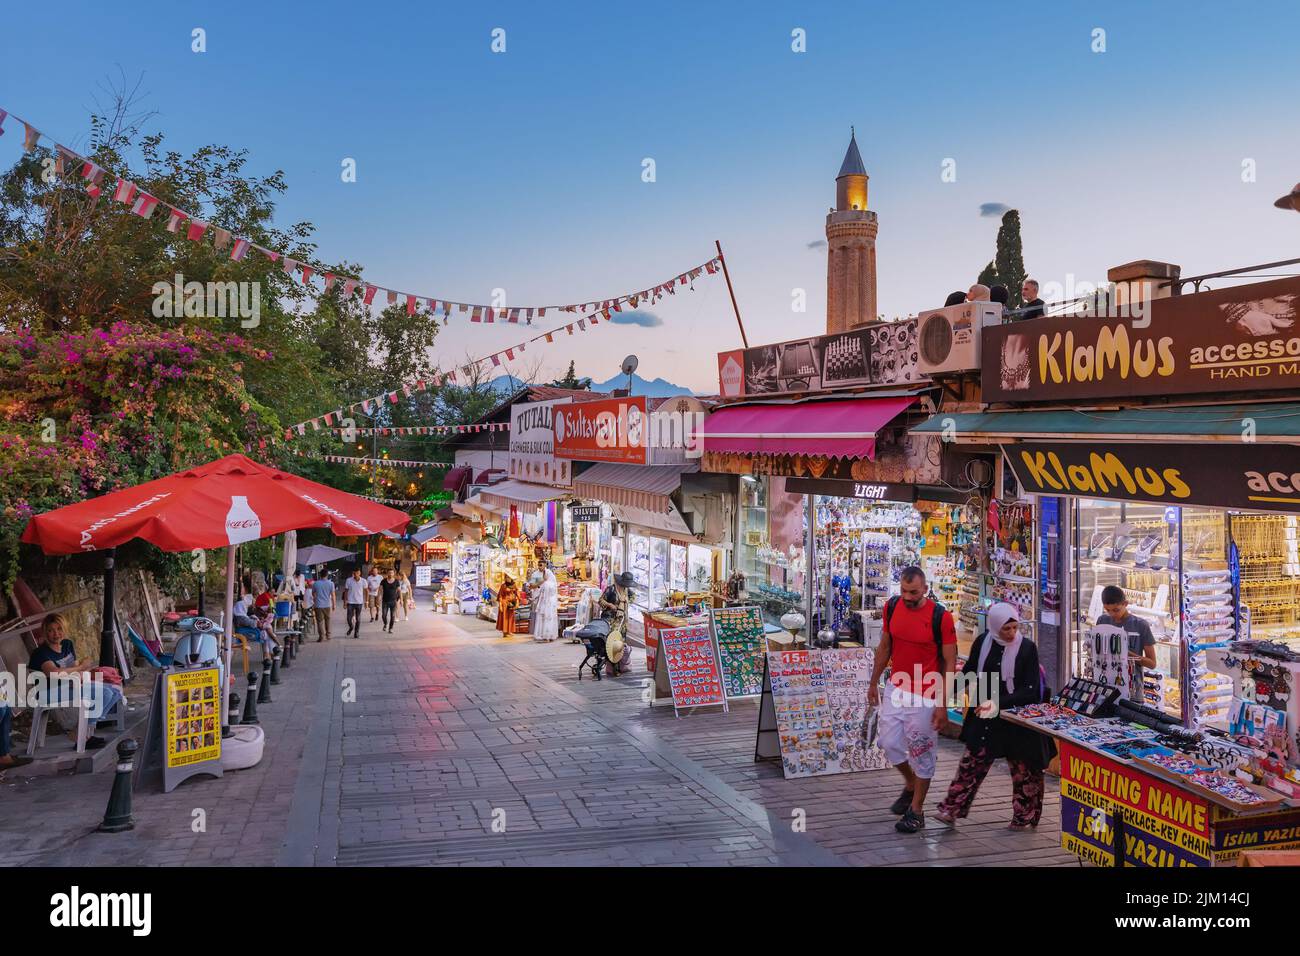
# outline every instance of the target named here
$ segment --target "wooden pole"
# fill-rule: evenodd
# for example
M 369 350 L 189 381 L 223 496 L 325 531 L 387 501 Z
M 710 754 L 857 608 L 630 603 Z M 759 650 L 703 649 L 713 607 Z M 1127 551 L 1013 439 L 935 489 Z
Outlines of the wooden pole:
M 746 334 L 736 300 L 726 261 L 721 248 L 720 241 L 715 240 L 715 244 L 722 267 L 734 312 L 737 320 L 741 335 L 743 346 L 749 348 Z

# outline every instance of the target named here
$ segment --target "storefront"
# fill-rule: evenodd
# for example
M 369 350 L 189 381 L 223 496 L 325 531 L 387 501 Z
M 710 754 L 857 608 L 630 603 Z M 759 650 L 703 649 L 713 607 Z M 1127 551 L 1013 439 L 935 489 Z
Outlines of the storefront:
M 881 392 L 803 400 L 752 402 L 718 409 L 706 427 L 704 467 L 738 474 L 736 568 L 745 579 L 734 599 L 758 604 L 770 624 L 792 610 L 805 617 L 808 634 L 826 629 L 869 639 L 878 630 L 884 603 L 898 592 L 898 574 L 906 566 L 923 568 L 938 598 L 955 613 L 962 639 L 973 638 L 979 590 L 979 575 L 966 573 L 976 563 L 982 516 L 980 492 L 989 467 L 967 468 L 971 457 L 950 460 L 939 440 L 910 434 L 909 425 L 923 420 L 928 401 L 919 390 Z

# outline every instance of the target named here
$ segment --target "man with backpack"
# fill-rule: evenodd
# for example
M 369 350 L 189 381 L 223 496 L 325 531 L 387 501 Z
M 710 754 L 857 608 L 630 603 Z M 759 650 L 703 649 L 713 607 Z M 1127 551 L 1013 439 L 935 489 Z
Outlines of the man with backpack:
M 935 770 L 939 731 L 947 722 L 947 677 L 956 667 L 956 633 L 952 614 L 928 597 L 928 586 L 923 570 L 911 565 L 900 573 L 900 596 L 891 598 L 885 606 L 881 640 L 875 651 L 872 679 L 868 695 L 868 705 L 879 708 L 878 740 L 887 757 L 904 778 L 905 789 L 890 809 L 901 818 L 894 827 L 901 833 L 916 833 L 925 827 L 923 805 Z M 881 700 L 880 679 L 886 667 L 891 668 L 889 692 Z

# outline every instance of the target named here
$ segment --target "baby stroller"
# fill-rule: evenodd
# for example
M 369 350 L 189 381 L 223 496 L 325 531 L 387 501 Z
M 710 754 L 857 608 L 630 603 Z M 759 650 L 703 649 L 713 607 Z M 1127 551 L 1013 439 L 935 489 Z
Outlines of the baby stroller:
M 586 649 L 587 655 L 578 667 L 578 679 L 581 680 L 584 668 L 590 667 L 593 679 L 601 680 L 605 667 L 609 663 L 606 651 L 606 642 L 612 628 L 612 622 L 597 617 L 577 631 L 575 635 Z

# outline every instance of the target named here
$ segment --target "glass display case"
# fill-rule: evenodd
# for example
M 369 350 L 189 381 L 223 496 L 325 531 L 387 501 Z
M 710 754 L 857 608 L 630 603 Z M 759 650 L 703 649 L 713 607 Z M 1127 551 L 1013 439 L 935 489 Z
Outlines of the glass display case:
M 684 592 L 690 589 L 688 583 L 687 546 L 673 543 L 670 546 L 670 565 L 669 588 L 670 592 Z

